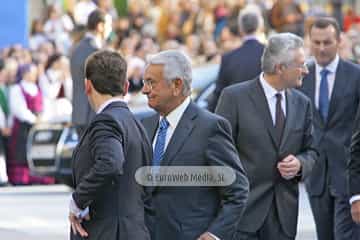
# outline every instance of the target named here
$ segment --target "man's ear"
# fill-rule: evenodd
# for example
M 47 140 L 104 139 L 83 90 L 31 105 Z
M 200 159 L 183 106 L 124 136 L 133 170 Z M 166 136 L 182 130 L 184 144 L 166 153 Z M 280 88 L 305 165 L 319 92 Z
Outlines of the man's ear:
M 276 64 L 275 67 L 275 72 L 278 74 L 280 74 L 284 71 L 285 67 L 283 64 Z
M 183 80 L 182 80 L 178 78 L 174 80 L 173 81 L 173 85 L 174 95 L 177 96 L 181 94 L 184 86 L 183 87 L 184 83 L 183 85 Z
M 99 22 L 96 27 L 96 31 L 99 33 L 103 34 L 105 30 L 104 31 L 105 25 L 104 27 L 105 23 L 101 22 Z
M 85 78 L 84 83 L 85 89 L 85 93 L 86 95 L 90 95 L 90 94 L 92 90 L 92 84 L 90 80 Z
M 124 93 L 123 94 L 124 96 L 127 95 L 129 87 L 129 82 L 130 81 L 126 80 L 124 86 Z

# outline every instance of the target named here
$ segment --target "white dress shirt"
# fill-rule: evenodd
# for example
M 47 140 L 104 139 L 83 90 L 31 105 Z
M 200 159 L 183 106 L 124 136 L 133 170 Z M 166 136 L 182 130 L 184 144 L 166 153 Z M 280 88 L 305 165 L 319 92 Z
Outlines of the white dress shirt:
M 166 116 L 167 121 L 169 122 L 169 126 L 167 130 L 166 135 L 164 151 L 164 153 L 166 149 L 169 142 L 183 114 L 190 103 L 190 97 L 187 97 L 183 102 Z M 157 140 L 158 130 L 155 137 L 154 136 L 153 145 L 153 149 L 155 148 L 156 138 Z M 159 123 L 163 117 L 164 116 L 160 116 Z
M 336 71 L 338 66 L 339 61 L 339 57 L 338 54 L 332 62 L 331 62 L 325 67 L 329 72 L 327 76 L 328 85 L 328 89 L 329 93 L 328 92 L 329 100 L 330 102 L 332 91 L 333 93 L 333 87 L 334 87 Z M 316 82 L 315 89 L 315 105 L 318 110 L 319 107 L 319 98 L 320 92 L 321 72 L 324 68 L 316 63 L 316 79 L 315 84 Z
M 69 207 L 71 213 L 72 213 L 76 216 L 81 219 L 84 218 L 88 213 L 89 215 L 89 207 L 87 207 L 83 210 L 80 209 L 76 204 L 74 200 L 71 195 L 71 197 Z M 114 97 L 106 101 L 101 105 L 100 106 L 96 112 L 96 114 L 98 114 L 102 112 L 107 106 L 114 102 L 124 102 L 122 98 L 120 97 Z
M 28 109 L 25 98 L 20 87 L 21 86 L 24 90 L 25 92 L 31 96 L 35 96 L 37 95 L 39 90 L 37 85 L 34 83 L 29 82 L 25 81 L 21 81 L 20 84 L 17 84 L 11 87 L 9 96 L 11 116 L 16 118 L 23 122 L 27 122 L 31 124 L 35 123 L 37 118 L 37 116 Z
M 126 103 L 125 102 L 122 97 L 113 97 L 106 101 L 101 105 L 100 106 L 96 112 L 96 114 L 98 114 L 102 112 L 107 106 L 114 102 L 122 102 Z
M 280 93 L 282 96 L 281 106 L 284 113 L 285 118 L 286 116 L 286 95 L 284 90 L 280 91 L 277 90 L 270 85 L 264 78 L 264 74 L 262 73 L 260 76 L 260 81 L 261 85 L 263 88 L 268 105 L 271 115 L 273 123 L 274 127 L 275 126 L 276 118 L 276 100 L 277 102 L 276 94 Z

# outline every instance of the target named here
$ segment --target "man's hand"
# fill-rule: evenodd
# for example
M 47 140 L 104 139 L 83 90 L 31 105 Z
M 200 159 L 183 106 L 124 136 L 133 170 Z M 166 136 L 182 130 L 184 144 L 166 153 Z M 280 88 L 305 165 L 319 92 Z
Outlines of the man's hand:
M 287 157 L 280 161 L 277 165 L 277 167 L 282 177 L 286 179 L 290 179 L 296 176 L 300 170 L 301 168 L 301 164 L 299 160 L 293 155 L 288 155 Z
M 81 237 L 88 237 L 88 234 L 82 226 L 81 224 L 82 220 L 83 219 L 78 218 L 72 213 L 70 212 L 69 214 L 69 218 L 71 225 L 72 230 L 75 235 L 80 234 Z M 89 214 L 84 217 L 85 220 L 90 220 Z
M 200 237 L 199 236 L 197 240 L 217 240 L 208 232 L 203 233 Z
M 352 218 L 355 223 L 360 224 L 360 202 L 359 200 L 354 202 L 351 205 L 351 212 Z

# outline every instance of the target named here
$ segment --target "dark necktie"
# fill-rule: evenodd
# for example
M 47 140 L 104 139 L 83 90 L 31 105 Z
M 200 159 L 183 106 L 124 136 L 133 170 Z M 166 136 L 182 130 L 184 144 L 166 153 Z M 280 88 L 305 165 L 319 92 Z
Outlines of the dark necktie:
M 285 125 L 285 116 L 281 106 L 282 96 L 280 93 L 276 93 L 278 94 L 275 94 L 276 98 L 276 110 L 275 127 L 279 142 L 280 144 L 282 136 L 284 127 Z
M 161 161 L 163 157 L 164 153 L 166 139 L 166 135 L 168 127 L 169 127 L 169 123 L 165 117 L 163 118 L 162 118 L 159 124 L 159 129 L 155 145 L 153 157 L 153 166 L 160 166 Z
M 330 72 L 325 68 L 320 72 L 321 78 L 320 84 L 319 99 L 319 111 L 324 121 L 326 121 L 328 116 L 329 104 L 329 92 L 327 76 Z

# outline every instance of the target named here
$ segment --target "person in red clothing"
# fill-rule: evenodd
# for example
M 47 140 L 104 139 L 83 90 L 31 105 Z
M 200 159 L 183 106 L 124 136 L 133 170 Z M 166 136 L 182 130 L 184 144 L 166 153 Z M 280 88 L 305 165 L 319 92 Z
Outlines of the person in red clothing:
M 43 99 L 42 94 L 37 84 L 37 67 L 33 64 L 26 64 L 19 67 L 19 76 L 21 77 L 21 81 L 12 87 L 10 91 L 10 111 L 13 118 L 13 123 L 9 142 L 8 157 L 8 175 L 10 183 L 16 185 L 37 184 L 49 184 L 54 183 L 54 179 L 51 177 L 39 177 L 30 175 L 26 157 L 26 149 L 27 137 L 30 129 L 35 123 L 39 121 L 39 114 L 41 113 L 43 106 Z

